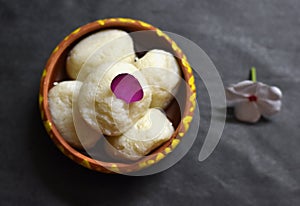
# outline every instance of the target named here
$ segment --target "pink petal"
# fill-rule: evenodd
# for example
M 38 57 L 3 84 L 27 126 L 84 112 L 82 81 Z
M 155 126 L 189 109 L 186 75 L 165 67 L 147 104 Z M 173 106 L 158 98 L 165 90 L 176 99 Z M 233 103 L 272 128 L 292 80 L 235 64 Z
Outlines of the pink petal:
M 129 104 L 130 103 L 136 102 L 142 99 L 144 94 L 143 91 L 143 90 L 138 80 L 132 75 L 125 73 L 124 74 L 120 74 L 116 76 L 113 80 L 111 84 L 111 89 L 117 98 L 124 100 L 125 102 Z
M 270 87 L 270 92 L 273 93 L 269 96 L 271 96 L 270 99 L 274 100 L 278 100 L 282 98 L 282 94 L 281 90 L 277 87 L 273 86 Z
M 235 93 L 235 91 L 231 88 L 227 88 L 225 91 L 227 103 L 228 106 L 234 106 L 234 105 L 239 103 L 242 102 L 248 101 L 248 98 L 247 100 L 246 95 L 243 95 Z
M 259 98 L 266 99 L 274 100 L 278 100 L 282 98 L 282 94 L 279 88 L 273 86 L 271 87 L 265 84 L 261 83 L 259 83 L 258 86 L 256 93 L 256 94 Z
M 251 102 L 247 101 L 249 102 L 242 102 L 236 105 L 235 110 L 235 115 L 238 120 L 246 122 L 254 123 L 258 121 L 260 119 L 261 115 L 258 108 L 257 104 L 255 102 Z
M 246 80 L 241 82 L 240 82 L 234 85 L 232 85 L 233 90 L 236 94 L 245 95 L 251 95 L 255 94 L 257 87 L 257 83 L 252 81 Z
M 257 103 L 259 109 L 261 114 L 265 116 L 269 116 L 273 115 L 278 112 L 280 111 L 281 107 L 281 101 L 279 100 L 274 101 L 265 99 L 259 99 Z

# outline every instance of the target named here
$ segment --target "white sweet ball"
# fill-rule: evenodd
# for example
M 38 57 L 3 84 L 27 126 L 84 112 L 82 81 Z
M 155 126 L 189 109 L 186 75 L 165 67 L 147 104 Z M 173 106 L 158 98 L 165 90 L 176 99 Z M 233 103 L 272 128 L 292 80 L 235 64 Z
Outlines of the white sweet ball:
M 146 80 L 139 70 L 132 64 L 121 62 L 116 63 L 110 63 L 99 66 L 96 71 L 88 76 L 84 82 L 81 88 L 78 99 L 78 104 L 79 110 L 83 118 L 90 126 L 106 135 L 112 136 L 116 136 L 121 134 L 127 130 L 140 118 L 145 114 L 151 103 L 151 90 L 148 85 Z M 129 74 L 137 79 L 143 90 L 143 98 L 139 101 L 131 103 L 126 103 L 124 100 L 117 98 L 111 89 L 111 84 L 114 78 L 121 74 L 125 74 L 125 73 Z
M 166 108 L 173 98 L 177 91 L 180 84 L 181 76 L 181 71 L 174 57 L 171 53 L 161 50 L 156 49 L 148 52 L 140 59 L 135 62 L 136 67 L 140 70 L 145 77 L 148 83 L 151 87 L 152 93 L 152 98 L 151 107 L 155 107 Z
M 66 62 L 66 67 L 68 75 L 72 78 L 76 79 L 80 72 L 80 80 L 82 80 L 97 67 L 101 64 L 106 62 L 117 61 L 133 62 L 135 57 L 134 52 L 133 42 L 131 37 L 127 32 L 115 29 L 109 29 L 107 30 L 100 31 L 85 38 L 75 45 L 73 49 L 70 52 Z
M 79 149 L 92 147 L 96 143 L 100 136 L 96 136 L 84 138 L 78 138 L 75 128 L 73 118 L 73 112 L 72 108 L 73 100 L 77 99 L 78 92 L 75 90 L 79 90 L 82 83 L 78 81 L 64 81 L 57 84 L 57 85 L 50 89 L 48 96 L 49 107 L 52 119 L 56 127 L 64 139 L 71 145 Z
M 136 160 L 146 155 L 154 149 L 161 145 L 163 143 L 170 139 L 174 131 L 172 124 L 165 115 L 158 109 L 152 108 L 148 109 L 147 113 L 140 119 L 126 132 L 122 135 L 117 137 L 107 137 L 108 143 L 107 141 L 106 147 L 107 151 L 114 157 L 121 158 L 125 158 L 131 160 Z

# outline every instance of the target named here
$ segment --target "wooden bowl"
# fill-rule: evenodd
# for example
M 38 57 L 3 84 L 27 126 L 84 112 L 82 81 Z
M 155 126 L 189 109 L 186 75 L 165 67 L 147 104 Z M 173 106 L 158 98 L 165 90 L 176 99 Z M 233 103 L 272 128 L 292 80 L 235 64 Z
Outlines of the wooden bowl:
M 112 18 L 108 19 L 100 20 L 85 25 L 75 30 L 69 35 L 64 38 L 55 48 L 49 58 L 41 78 L 39 98 L 39 104 L 42 120 L 49 136 L 60 150 L 64 154 L 72 160 L 85 167 L 97 171 L 107 173 L 126 173 L 140 170 L 161 160 L 176 147 L 188 129 L 192 118 L 195 107 L 196 90 L 192 70 L 188 62 L 186 57 L 181 50 L 173 40 L 159 29 L 147 23 L 137 20 L 121 18 Z M 175 131 L 169 141 L 168 141 L 155 150 L 149 155 L 133 163 L 107 162 L 93 159 L 85 153 L 70 146 L 59 133 L 52 120 L 48 105 L 48 91 L 53 87 L 53 83 L 68 80 L 65 68 L 66 59 L 69 52 L 75 44 L 85 37 L 95 32 L 106 29 L 114 29 L 122 29 L 127 32 L 148 31 L 149 37 L 155 39 L 155 41 L 149 41 L 151 44 L 144 41 L 139 42 L 139 38 L 134 39 L 135 44 L 135 48 L 140 47 L 146 50 L 157 48 L 166 50 L 174 54 L 177 58 L 178 63 L 182 71 L 182 75 L 187 83 L 181 85 L 181 89 L 179 93 L 179 102 L 173 101 L 170 106 L 165 110 L 168 117 L 172 122 L 175 128 Z M 152 42 L 157 42 L 154 46 Z M 181 112 L 180 108 L 184 108 Z

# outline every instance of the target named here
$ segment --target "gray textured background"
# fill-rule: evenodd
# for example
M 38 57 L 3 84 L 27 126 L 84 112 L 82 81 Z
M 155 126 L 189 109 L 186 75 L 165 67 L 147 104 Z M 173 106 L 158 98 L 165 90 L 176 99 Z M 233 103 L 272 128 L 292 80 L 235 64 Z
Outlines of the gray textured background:
M 70 0 L 60 1 L 16 1 L 0 0 L 0 23 L 1 27 L 0 40 L 0 89 L 1 93 L 0 104 L 0 205 L 163 205 L 256 205 L 282 205 L 293 206 L 300 205 L 300 152 L 299 121 L 300 43 L 300 0 L 294 0 L 228 0 L 224 1 L 210 0 L 200 1 L 192 0 L 134 1 L 119 0 L 75 1 Z M 178 164 L 163 173 L 146 177 L 131 177 L 101 174 L 87 170 L 75 164 L 61 154 L 48 137 L 40 120 L 37 102 L 40 75 L 48 57 L 57 43 L 75 28 L 94 20 L 109 17 L 131 17 L 148 22 L 166 31 L 177 33 L 195 42 L 207 52 L 219 70 L 225 85 L 246 79 L 250 66 L 256 66 L 258 71 L 258 79 L 266 83 L 279 86 L 283 91 L 284 95 L 282 112 L 268 120 L 262 120 L 256 125 L 241 124 L 229 116 L 221 141 L 213 154 L 205 161 L 201 163 L 196 161 L 209 123 L 209 104 L 205 88 L 197 80 L 201 113 L 201 130 L 198 138 L 191 150 Z

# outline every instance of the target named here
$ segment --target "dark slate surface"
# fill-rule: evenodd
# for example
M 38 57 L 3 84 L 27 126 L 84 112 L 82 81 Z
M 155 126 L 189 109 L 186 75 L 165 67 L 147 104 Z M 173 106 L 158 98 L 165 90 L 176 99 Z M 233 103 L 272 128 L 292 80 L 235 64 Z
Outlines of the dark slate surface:
M 2 95 L 0 101 L 0 152 L 0 205 L 162 205 L 275 205 L 300 206 L 300 149 L 299 124 L 300 48 L 300 0 L 292 0 L 219 1 L 213 0 L 198 1 L 192 0 L 136 1 L 120 0 L 74 1 L 70 0 L 62 1 L 16 1 L 0 0 L 0 66 L 0 90 Z M 75 164 L 61 154 L 48 137 L 40 120 L 37 102 L 37 98 L 41 73 L 49 54 L 59 41 L 75 28 L 94 20 L 109 17 L 129 17 L 143 20 L 159 27 L 164 30 L 182 35 L 195 42 L 205 50 L 215 63 L 226 85 L 246 79 L 251 66 L 257 66 L 260 81 L 278 86 L 284 91 L 284 96 L 282 112 L 269 120 L 263 120 L 255 125 L 242 124 L 229 117 L 220 143 L 213 154 L 205 161 L 201 163 L 196 160 L 209 124 L 209 104 L 205 88 L 198 82 L 198 89 L 202 116 L 199 136 L 191 150 L 178 164 L 163 173 L 145 177 L 132 177 L 102 174 L 90 171 Z

